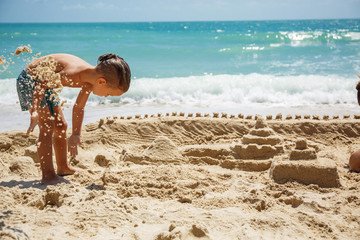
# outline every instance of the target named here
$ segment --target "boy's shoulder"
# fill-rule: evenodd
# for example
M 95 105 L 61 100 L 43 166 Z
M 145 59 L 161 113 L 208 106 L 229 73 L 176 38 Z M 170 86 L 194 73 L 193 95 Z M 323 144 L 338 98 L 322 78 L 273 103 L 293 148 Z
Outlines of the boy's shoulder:
M 89 67 L 91 67 L 91 65 L 81 58 L 74 55 L 68 54 L 64 54 L 60 53 L 62 54 L 52 54 L 51 56 L 55 57 L 54 58 L 58 63 L 58 64 L 62 66 L 64 71 L 65 70 L 68 69 L 68 70 L 72 69 L 73 72 L 75 68 L 76 69 L 81 69 Z
M 83 62 L 87 63 L 84 60 L 77 56 L 71 54 L 61 53 L 57 53 L 55 54 L 47 55 L 53 57 L 55 60 L 60 61 L 76 61 Z

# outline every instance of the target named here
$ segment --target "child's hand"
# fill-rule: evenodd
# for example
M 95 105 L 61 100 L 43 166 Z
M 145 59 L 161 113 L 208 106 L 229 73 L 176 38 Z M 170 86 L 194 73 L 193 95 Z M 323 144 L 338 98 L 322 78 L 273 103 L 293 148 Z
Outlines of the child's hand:
M 77 145 L 81 145 L 80 136 L 78 135 L 74 135 L 74 134 L 70 136 L 68 140 L 68 151 L 72 157 L 76 157 L 76 155 L 78 155 Z
M 32 112 L 30 120 L 30 125 L 28 129 L 26 134 L 28 135 L 32 132 L 33 132 L 34 129 L 38 123 L 39 116 L 37 112 L 35 111 L 33 112 Z

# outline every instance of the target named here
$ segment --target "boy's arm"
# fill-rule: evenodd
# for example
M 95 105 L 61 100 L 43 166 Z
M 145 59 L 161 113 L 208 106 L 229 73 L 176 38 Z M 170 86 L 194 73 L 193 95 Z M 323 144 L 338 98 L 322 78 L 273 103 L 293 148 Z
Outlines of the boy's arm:
M 357 96 L 359 106 L 360 104 L 360 81 L 359 81 L 356 86 L 357 92 Z M 360 78 L 360 74 L 356 75 L 359 77 L 357 78 Z
M 30 110 L 31 117 L 30 118 L 30 124 L 26 134 L 29 135 L 34 129 L 38 123 L 38 117 L 39 119 L 38 111 L 39 107 L 46 89 L 45 88 L 40 82 L 38 82 L 35 87 L 34 89 L 32 101 L 32 106 Z
M 78 154 L 77 147 L 77 145 L 81 144 L 80 138 L 82 122 L 83 122 L 84 112 L 84 108 L 91 92 L 91 89 L 88 87 L 83 87 L 80 91 L 73 108 L 72 117 L 72 134 L 69 139 L 68 142 L 68 152 L 69 150 L 71 156 L 74 157 Z

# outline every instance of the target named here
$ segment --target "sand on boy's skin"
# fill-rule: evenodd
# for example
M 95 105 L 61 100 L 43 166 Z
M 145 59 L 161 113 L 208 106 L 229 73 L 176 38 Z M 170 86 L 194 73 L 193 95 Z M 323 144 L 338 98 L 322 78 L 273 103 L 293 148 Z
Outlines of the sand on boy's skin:
M 256 127 L 256 120 L 250 119 L 173 116 L 129 119 L 109 118 L 85 125 L 82 132 L 82 144 L 77 158 L 70 160 L 71 164 L 84 170 L 66 178 L 71 183 L 48 187 L 39 185 L 40 173 L 36 156 L 32 154 L 37 137 L 37 131 L 27 137 L 21 130 L 0 133 L 0 180 L 1 237 L 14 239 L 209 239 L 357 239 L 360 233 L 360 196 L 359 192 L 360 174 L 349 171 L 346 165 L 351 153 L 359 148 L 360 120 L 355 119 L 315 120 L 311 119 L 271 120 L 261 127 Z M 322 183 L 311 176 L 301 175 L 296 171 L 304 169 L 316 174 L 316 169 L 325 170 L 315 161 L 326 160 L 333 162 L 331 170 L 337 172 L 339 184 L 334 187 L 321 187 Z M 282 183 L 273 180 L 270 166 L 292 169 L 287 175 L 302 176 Z M 290 159 L 291 151 L 303 151 L 312 150 L 316 152 L 316 159 L 308 158 L 304 160 Z M 249 147 L 258 150 L 257 154 L 245 154 Z M 271 145 L 267 145 L 268 140 L 279 139 Z M 263 152 L 276 149 L 270 154 Z M 307 158 L 305 153 L 298 158 Z M 275 176 L 285 176 L 281 172 Z
M 54 57 L 50 56 L 46 56 L 39 62 L 35 68 L 32 68 L 30 72 L 33 78 L 44 84 L 46 88 L 53 89 L 54 95 L 53 97 L 59 97 L 59 93 L 62 91 L 63 87 L 61 80 L 61 76 L 60 73 L 57 73 L 56 70 L 58 64 Z

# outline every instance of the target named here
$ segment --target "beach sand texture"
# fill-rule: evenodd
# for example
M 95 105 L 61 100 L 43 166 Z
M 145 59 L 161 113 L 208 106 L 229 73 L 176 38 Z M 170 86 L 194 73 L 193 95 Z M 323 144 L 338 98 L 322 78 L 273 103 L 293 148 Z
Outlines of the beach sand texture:
M 85 125 L 82 132 L 82 144 L 77 158 L 70 160 L 71 164 L 83 170 L 65 178 L 71 183 L 54 186 L 41 186 L 38 181 L 41 177 L 36 149 L 37 131 L 26 137 L 24 130 L 0 133 L 0 209 L 0 239 L 152 239 L 157 240 L 180 239 L 358 239 L 360 232 L 360 174 L 348 170 L 347 166 L 349 155 L 360 147 L 360 120 L 347 117 L 341 117 L 291 116 L 264 119 L 253 116 L 229 116 L 221 113 L 211 117 L 198 114 L 189 115 L 173 113 L 165 116 L 108 117 L 97 122 Z

